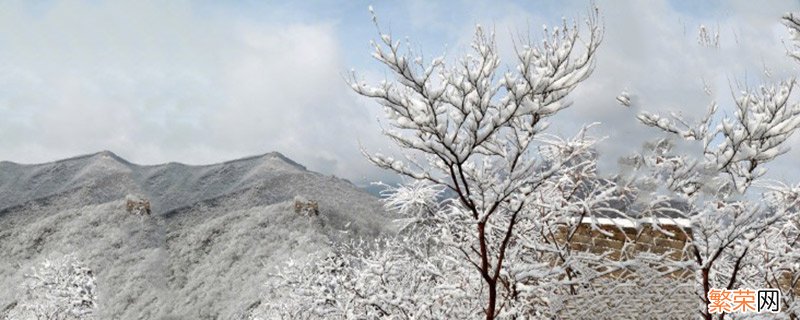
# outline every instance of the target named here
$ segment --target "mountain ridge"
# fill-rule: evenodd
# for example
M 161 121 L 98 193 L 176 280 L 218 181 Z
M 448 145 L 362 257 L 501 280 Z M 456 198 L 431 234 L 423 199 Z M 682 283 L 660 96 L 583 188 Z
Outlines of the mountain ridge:
M 65 191 L 68 187 L 83 186 L 92 182 L 92 176 L 82 180 L 79 174 L 82 170 L 88 170 L 95 166 L 115 166 L 122 171 L 131 170 L 129 177 L 135 184 L 140 185 L 140 192 L 148 193 L 146 179 L 153 179 L 152 175 L 160 171 L 184 172 L 188 175 L 179 178 L 191 179 L 190 175 L 198 175 L 202 176 L 204 171 L 212 171 L 218 168 L 248 167 L 252 170 L 265 167 L 266 171 L 292 171 L 313 173 L 304 166 L 275 151 L 216 163 L 199 165 L 190 165 L 177 162 L 149 165 L 141 165 L 130 162 L 110 151 L 105 150 L 94 153 L 81 155 L 48 162 L 33 164 L 23 164 L 6 161 L 0 162 L 0 210 L 29 201 L 50 196 Z M 19 190 L 5 190 L 9 185 L 12 185 Z M 109 175 L 108 171 L 99 170 L 101 175 Z M 47 180 L 48 176 L 53 179 L 40 183 L 41 178 Z M 39 188 L 39 184 L 44 184 L 47 188 Z M 32 190 L 28 193 L 20 192 L 24 190 Z M 257 174 L 251 178 L 258 179 L 259 175 Z M 3 194 L 10 195 L 4 199 Z M 103 177 L 93 177 L 98 179 Z
M 156 166 L 171 164 L 178 164 L 186 166 L 200 167 L 239 161 L 243 160 L 247 160 L 269 156 L 273 156 L 278 157 L 285 161 L 300 167 L 306 168 L 278 151 L 271 151 L 260 154 L 257 154 L 229 160 L 207 164 L 188 164 L 172 161 L 154 164 L 138 164 L 131 162 L 115 153 L 112 151 L 104 149 L 93 153 L 88 153 L 50 161 L 31 163 L 23 163 L 7 160 L 0 160 L 0 164 L 9 164 L 19 166 L 35 166 L 84 159 L 99 156 L 107 156 L 128 164 L 141 167 Z

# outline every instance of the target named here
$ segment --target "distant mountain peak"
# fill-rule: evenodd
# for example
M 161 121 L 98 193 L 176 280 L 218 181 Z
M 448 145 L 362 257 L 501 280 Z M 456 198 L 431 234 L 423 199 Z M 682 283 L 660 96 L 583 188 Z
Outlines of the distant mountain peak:
M 228 164 L 245 162 L 258 163 L 269 166 L 271 165 L 273 166 L 277 164 L 280 165 L 285 165 L 290 167 L 296 169 L 303 171 L 307 171 L 306 167 L 294 161 L 277 151 L 273 151 L 259 155 L 250 156 L 232 160 L 228 161 L 222 162 L 223 165 Z
M 113 160 L 127 165 L 131 165 L 132 163 L 112 152 L 108 150 L 103 150 L 101 151 L 91 155 L 92 158 L 107 159 Z
M 137 165 L 108 150 L 103 150 L 98 152 L 80 155 L 56 160 L 42 163 L 21 164 L 17 163 L 18 165 L 27 166 L 38 166 L 69 163 L 85 163 L 83 164 L 100 162 L 104 160 L 107 162 L 115 162 L 121 165 L 128 167 Z
M 103 156 L 114 157 L 118 157 L 117 155 L 112 152 L 108 150 L 103 150 L 101 151 L 96 153 L 96 155 Z
M 90 155 L 83 161 L 84 164 L 82 168 L 73 179 L 79 179 L 84 176 L 100 176 L 115 172 L 131 172 L 137 166 L 109 151 L 105 150 L 100 152 Z
M 292 160 L 279 152 L 275 151 L 264 154 L 260 157 L 269 157 L 274 158 L 287 163 L 293 166 L 303 170 L 307 170 L 308 169 L 304 166 Z

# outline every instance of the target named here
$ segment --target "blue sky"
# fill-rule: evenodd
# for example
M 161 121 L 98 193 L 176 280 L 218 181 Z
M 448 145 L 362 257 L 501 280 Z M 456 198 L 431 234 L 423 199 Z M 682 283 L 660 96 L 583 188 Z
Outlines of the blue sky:
M 372 4 L 384 28 L 401 37 L 406 36 L 429 57 L 446 51 L 451 58 L 466 50 L 476 23 L 494 28 L 503 57 L 511 57 L 511 36 L 531 29 L 534 37 L 542 25 L 584 15 L 591 4 L 587 1 L 404 1 L 400 2 L 266 1 L 67 1 L 0 1 L 0 159 L 32 164 L 108 149 L 135 163 L 151 164 L 175 161 L 193 164 L 211 163 L 278 150 L 315 171 L 345 177 L 359 183 L 392 178 L 367 164 L 359 152 L 359 146 L 391 153 L 388 141 L 379 135 L 378 119 L 382 116 L 375 104 L 350 92 L 342 77 L 353 68 L 368 80 L 379 80 L 388 74 L 371 58 L 369 42 L 376 34 L 366 7 Z M 632 92 L 646 111 L 678 110 L 689 115 L 700 113 L 713 98 L 724 106 L 730 102 L 729 84 L 738 80 L 754 84 L 797 76 L 798 66 L 786 57 L 784 42 L 789 36 L 778 20 L 783 13 L 800 9 L 797 1 L 658 1 L 598 1 L 605 27 L 605 41 L 601 47 L 595 73 L 572 95 L 573 106 L 553 120 L 553 134 L 572 135 L 583 123 L 602 122 L 596 134 L 607 137 L 600 146 L 605 169 L 613 173 L 617 157 L 630 153 L 657 135 L 634 121 L 635 110 L 620 107 L 614 99 L 623 89 Z M 800 157 L 798 137 L 791 141 L 796 150 L 771 168 L 776 176 L 800 177 L 791 159 Z M 696 43 L 700 24 L 720 33 L 720 48 L 705 48 Z M 703 82 L 715 91 L 710 97 L 703 93 Z

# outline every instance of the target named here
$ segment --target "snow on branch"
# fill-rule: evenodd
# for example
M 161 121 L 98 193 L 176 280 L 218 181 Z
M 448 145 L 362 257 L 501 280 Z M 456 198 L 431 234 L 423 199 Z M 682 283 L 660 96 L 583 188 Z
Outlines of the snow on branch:
M 638 116 L 639 121 L 646 125 L 654 127 L 688 141 L 702 141 L 705 156 L 714 169 L 728 174 L 737 193 L 744 193 L 751 183 L 766 172 L 760 165 L 768 162 L 785 153 L 789 150 L 785 142 L 800 126 L 800 104 L 789 100 L 796 81 L 792 79 L 773 85 L 765 85 L 756 90 L 745 90 L 735 97 L 735 107 L 731 110 L 732 116 L 720 114 L 716 103 L 712 102 L 705 116 L 697 123 L 691 124 L 680 115 L 675 113 L 665 116 L 642 111 Z
M 783 21 L 784 25 L 788 28 L 793 42 L 790 49 L 788 49 L 788 54 L 793 58 L 798 61 L 800 61 L 800 16 L 795 13 L 788 13 L 783 16 Z

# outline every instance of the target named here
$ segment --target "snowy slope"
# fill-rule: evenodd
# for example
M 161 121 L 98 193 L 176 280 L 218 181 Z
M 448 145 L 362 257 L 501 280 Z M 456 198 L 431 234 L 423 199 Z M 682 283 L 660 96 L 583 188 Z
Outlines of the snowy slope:
M 302 260 L 327 251 L 330 242 L 360 237 L 370 238 L 387 231 L 390 219 L 383 212 L 377 199 L 344 180 L 315 173 L 277 153 L 272 153 L 208 166 L 191 166 L 174 163 L 152 166 L 141 166 L 130 163 L 108 151 L 44 164 L 28 165 L 0 162 L 0 265 L 0 309 L 16 301 L 16 285 L 31 265 L 50 255 L 74 252 L 96 270 L 99 298 L 99 319 L 226 319 L 259 301 L 262 287 L 273 268 L 292 258 Z M 125 198 L 129 193 L 150 199 L 153 215 L 149 217 L 131 215 L 125 211 Z M 297 194 L 319 202 L 320 216 L 310 217 L 296 214 L 293 209 L 293 199 Z

